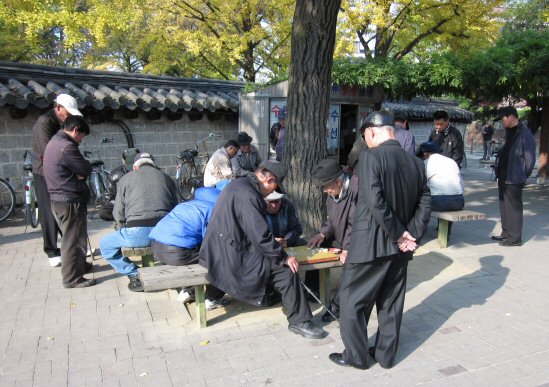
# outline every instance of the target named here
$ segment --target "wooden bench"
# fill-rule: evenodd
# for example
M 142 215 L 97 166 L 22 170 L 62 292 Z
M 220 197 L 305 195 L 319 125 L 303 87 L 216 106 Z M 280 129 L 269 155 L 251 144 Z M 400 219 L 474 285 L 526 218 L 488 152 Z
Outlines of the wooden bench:
M 139 269 L 140 278 L 143 284 L 145 291 L 155 291 L 175 288 L 194 287 L 195 293 L 195 298 L 197 323 L 200 328 L 207 327 L 207 321 L 205 301 L 205 285 L 209 284 L 206 279 L 207 269 L 197 264 L 193 265 L 179 266 L 162 265 L 151 267 L 144 267 Z M 320 298 L 326 303 L 329 302 L 330 290 L 330 269 L 342 265 L 340 260 L 327 262 L 300 265 L 300 272 L 317 269 L 319 273 Z
M 449 222 L 473 221 L 474 220 L 484 220 L 486 217 L 484 213 L 468 210 L 464 209 L 459 211 L 450 211 L 442 212 L 432 211 L 431 214 L 432 217 L 439 219 L 438 232 L 438 240 L 440 248 L 446 248 L 448 244 L 448 238 Z
M 142 267 L 154 267 L 154 258 L 150 247 L 133 247 L 135 248 L 127 247 L 123 247 L 121 250 L 123 256 L 127 257 L 133 260 L 137 260 L 141 262 Z

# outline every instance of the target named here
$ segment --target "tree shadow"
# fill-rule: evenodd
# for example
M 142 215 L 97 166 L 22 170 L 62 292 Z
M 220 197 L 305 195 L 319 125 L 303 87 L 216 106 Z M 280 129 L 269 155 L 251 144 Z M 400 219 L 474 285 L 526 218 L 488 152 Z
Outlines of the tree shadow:
M 480 258 L 481 268 L 475 272 L 453 280 L 437 290 L 418 304 L 404 313 L 403 326 L 406 332 L 401 335 L 400 346 L 397 356 L 398 362 L 403 360 L 417 349 L 433 335 L 456 312 L 464 308 L 469 308 L 475 305 L 483 305 L 505 282 L 510 270 L 502 265 L 503 255 L 493 255 Z M 448 332 L 459 331 L 459 327 L 447 327 Z

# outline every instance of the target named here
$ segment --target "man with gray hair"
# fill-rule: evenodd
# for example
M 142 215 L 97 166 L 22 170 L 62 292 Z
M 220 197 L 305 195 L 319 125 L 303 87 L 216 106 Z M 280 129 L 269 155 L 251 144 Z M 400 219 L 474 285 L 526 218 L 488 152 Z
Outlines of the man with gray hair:
M 129 290 L 136 292 L 144 290 L 138 275 L 137 266 L 121 253 L 121 247 L 144 247 L 150 245 L 149 234 L 157 223 L 176 206 L 178 201 L 175 184 L 171 178 L 156 167 L 153 156 L 143 151 L 134 157 L 133 170 L 124 175 L 117 184 L 117 191 L 113 213 L 117 226 L 117 231 L 103 237 L 100 241 L 101 254 L 117 272 L 128 276 L 130 280 L 128 286 Z
M 32 169 L 34 182 L 35 191 L 40 211 L 40 221 L 43 240 L 43 249 L 49 259 L 49 264 L 53 267 L 61 266 L 61 252 L 57 245 L 57 240 L 58 236 L 61 232 L 52 212 L 50 202 L 50 197 L 47 185 L 44 177 L 43 166 L 44 155 L 46 147 L 51 138 L 60 130 L 62 125 L 69 116 L 82 116 L 82 114 L 78 109 L 77 101 L 71 96 L 67 94 L 59 94 L 55 101 L 53 109 L 40 116 L 34 125 L 32 131 L 33 135 L 32 142 L 34 156 Z
M 341 311 L 340 330 L 345 349 L 342 353 L 333 353 L 328 356 L 337 365 L 367 369 L 369 352 L 383 368 L 393 367 L 398 344 L 406 287 L 407 265 L 417 247 L 419 239 L 423 236 L 430 218 L 430 196 L 422 161 L 402 148 L 394 136 L 394 119 L 389 111 L 374 111 L 366 118 L 364 136 L 369 149 L 361 153 L 359 160 L 359 190 L 352 235 L 341 287 Z M 377 308 L 378 330 L 374 347 L 369 351 L 367 326 L 374 304 Z

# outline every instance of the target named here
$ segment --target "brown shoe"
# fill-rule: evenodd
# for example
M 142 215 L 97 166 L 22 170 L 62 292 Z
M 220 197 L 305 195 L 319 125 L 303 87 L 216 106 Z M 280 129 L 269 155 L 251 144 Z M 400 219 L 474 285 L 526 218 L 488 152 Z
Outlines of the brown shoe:
M 77 284 L 65 286 L 65 288 L 82 288 L 94 286 L 96 284 L 96 280 L 94 279 L 87 279 L 83 277 L 76 283 Z

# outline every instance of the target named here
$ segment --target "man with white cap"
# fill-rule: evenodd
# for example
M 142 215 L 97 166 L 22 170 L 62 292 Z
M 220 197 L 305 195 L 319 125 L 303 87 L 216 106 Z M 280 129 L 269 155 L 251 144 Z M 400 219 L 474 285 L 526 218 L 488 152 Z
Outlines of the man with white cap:
M 50 199 L 46 182 L 44 178 L 43 165 L 43 160 L 46 146 L 50 140 L 60 129 L 65 120 L 70 116 L 82 116 L 82 114 L 78 109 L 77 101 L 71 96 L 67 94 L 59 94 L 56 99 L 53 108 L 46 113 L 40 116 L 33 127 L 33 138 L 32 143 L 34 155 L 32 172 L 33 174 L 35 191 L 40 211 L 40 219 L 43 241 L 43 250 L 47 255 L 51 266 L 56 267 L 61 265 L 61 254 L 60 250 L 57 246 L 57 241 L 58 233 L 62 233 L 52 213 Z
M 117 231 L 103 237 L 100 241 L 101 254 L 117 272 L 128 276 L 130 280 L 128 286 L 129 290 L 136 292 L 143 291 L 143 287 L 138 275 L 137 266 L 128 257 L 124 257 L 121 252 L 121 247 L 144 247 L 150 245 L 149 234 L 159 221 L 177 205 L 177 196 L 175 184 L 171 178 L 156 167 L 153 156 L 143 151 L 134 157 L 133 170 L 124 175 L 117 184 L 117 191 L 113 213 L 117 226 Z

